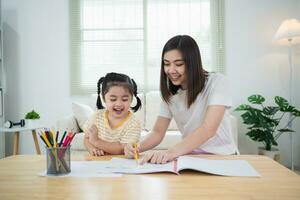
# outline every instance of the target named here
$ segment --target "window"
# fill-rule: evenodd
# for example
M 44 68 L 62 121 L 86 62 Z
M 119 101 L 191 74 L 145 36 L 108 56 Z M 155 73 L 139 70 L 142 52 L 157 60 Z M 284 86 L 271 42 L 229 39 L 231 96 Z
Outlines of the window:
M 80 94 L 95 93 L 97 80 L 108 72 L 118 72 L 125 73 L 134 78 L 138 85 L 139 91 L 147 91 L 159 88 L 159 79 L 161 52 L 166 41 L 172 37 L 179 34 L 187 34 L 192 36 L 197 42 L 200 48 L 204 68 L 209 71 L 224 71 L 223 52 L 223 0 L 111 0 L 70 0 L 70 23 L 71 53 L 70 57 L 71 63 L 71 94 Z

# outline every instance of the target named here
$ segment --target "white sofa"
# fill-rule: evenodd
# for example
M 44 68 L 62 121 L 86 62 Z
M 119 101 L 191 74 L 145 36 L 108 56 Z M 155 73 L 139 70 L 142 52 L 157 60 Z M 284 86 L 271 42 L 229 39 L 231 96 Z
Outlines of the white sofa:
M 73 102 L 73 111 L 74 115 L 58 120 L 57 124 L 58 130 L 62 131 L 67 130 L 72 130 L 78 133 L 72 142 L 72 154 L 87 153 L 83 143 L 83 137 L 85 135 L 81 132 L 80 128 L 88 117 L 93 111 L 93 110 L 90 106 L 76 103 L 75 105 Z M 141 140 L 149 133 L 154 125 L 157 115 L 158 115 L 161 98 L 159 91 L 152 91 L 145 94 L 138 94 L 142 102 L 142 109 L 136 112 L 135 114 L 142 124 L 143 130 L 141 134 Z M 171 146 L 177 143 L 181 140 L 181 134 L 177 128 L 176 123 L 172 119 L 171 123 L 163 140 L 155 149 L 167 149 Z M 237 143 L 237 128 L 236 121 L 235 117 L 231 116 L 232 131 L 236 145 Z M 135 105 L 135 102 L 132 104 Z

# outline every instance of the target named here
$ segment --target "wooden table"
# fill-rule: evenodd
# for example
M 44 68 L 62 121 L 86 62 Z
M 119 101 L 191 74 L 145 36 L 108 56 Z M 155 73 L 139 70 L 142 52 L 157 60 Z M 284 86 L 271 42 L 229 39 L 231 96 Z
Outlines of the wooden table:
M 227 177 L 210 175 L 191 171 L 183 171 L 180 176 L 170 173 L 131 175 L 127 175 L 117 178 L 75 178 L 67 177 L 63 178 L 53 177 L 41 177 L 37 174 L 44 171 L 46 166 L 45 155 L 18 155 L 5 158 L 0 160 L 0 200 L 11 199 L 49 199 L 53 200 L 60 199 L 84 199 L 88 200 L 97 199 L 122 199 L 126 200 L 131 199 L 137 200 L 148 199 L 160 200 L 161 199 L 183 199 L 187 200 L 194 199 L 226 199 L 230 200 L 239 199 L 245 200 L 250 199 L 275 200 L 300 199 L 300 177 L 296 174 L 278 163 L 266 157 L 254 155 L 226 156 L 200 156 L 211 159 L 245 159 L 263 176 L 259 178 L 233 177 Z M 106 156 L 98 158 L 92 157 L 75 158 L 73 155 L 72 160 L 79 160 L 83 159 L 88 160 L 106 160 L 112 157 Z
M 44 127 L 45 126 L 37 125 L 36 126 L 32 126 L 28 127 L 28 126 L 23 127 L 19 127 L 9 128 L 0 127 L 0 132 L 7 133 L 14 133 L 13 146 L 13 155 L 17 155 L 18 154 L 19 144 L 20 132 L 29 131 L 33 132 L 32 133 L 33 140 L 35 145 L 36 152 L 37 154 L 41 154 L 41 153 L 37 137 L 36 130 L 39 129 L 43 129 Z

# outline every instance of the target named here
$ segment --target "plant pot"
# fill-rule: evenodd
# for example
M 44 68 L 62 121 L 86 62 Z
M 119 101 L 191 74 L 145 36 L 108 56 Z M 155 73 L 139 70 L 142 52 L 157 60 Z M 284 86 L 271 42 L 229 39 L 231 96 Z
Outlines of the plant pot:
M 259 147 L 258 150 L 258 154 L 260 155 L 264 155 L 269 157 L 274 160 L 278 162 L 280 162 L 280 153 L 279 149 L 273 147 L 272 146 L 271 151 L 267 151 L 265 148 L 261 147 Z
M 25 122 L 25 127 L 27 127 L 31 128 L 39 126 L 40 122 L 40 120 L 38 119 L 26 119 Z

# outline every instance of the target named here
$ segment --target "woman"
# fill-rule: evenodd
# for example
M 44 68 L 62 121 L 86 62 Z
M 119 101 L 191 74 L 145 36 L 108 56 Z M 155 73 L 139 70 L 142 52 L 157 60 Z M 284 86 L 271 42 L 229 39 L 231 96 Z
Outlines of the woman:
M 165 44 L 162 54 L 161 69 L 160 88 L 163 101 L 161 105 L 160 112 L 153 129 L 146 139 L 137 145 L 136 152 L 142 152 L 153 148 L 161 142 L 173 117 L 183 137 L 182 141 L 165 151 L 154 151 L 146 153 L 139 163 L 151 162 L 152 163 L 165 163 L 173 160 L 179 156 L 191 153 L 206 153 L 228 155 L 238 153 L 230 130 L 230 120 L 229 109 L 231 105 L 231 100 L 227 81 L 223 75 L 216 73 L 208 73 L 202 67 L 202 63 L 198 45 L 192 37 L 185 35 L 179 35 L 172 38 Z M 124 152 L 127 157 L 132 158 L 135 153 L 135 149 L 129 144 L 124 147 Z

